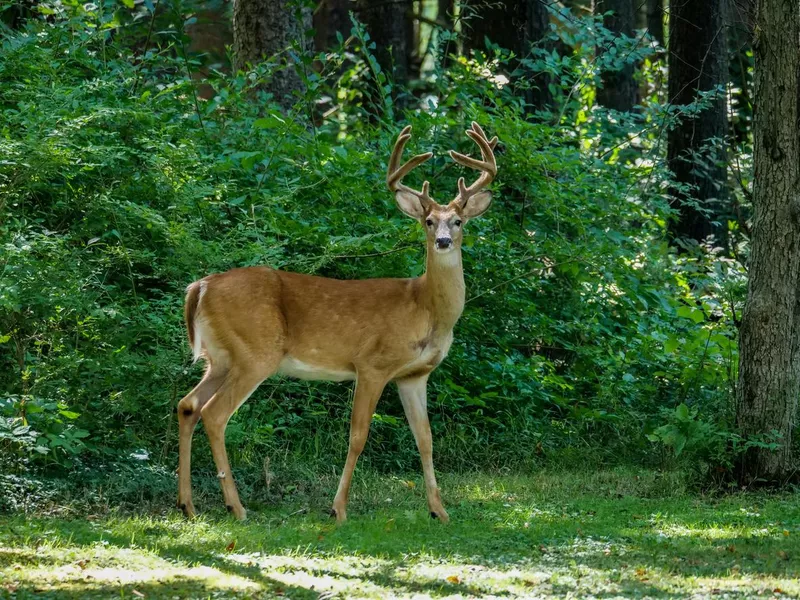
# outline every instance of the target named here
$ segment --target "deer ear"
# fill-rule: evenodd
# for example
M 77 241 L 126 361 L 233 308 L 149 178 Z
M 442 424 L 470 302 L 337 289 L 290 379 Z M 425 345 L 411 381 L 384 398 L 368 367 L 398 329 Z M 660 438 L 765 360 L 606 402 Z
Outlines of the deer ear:
M 420 219 L 425 215 L 425 210 L 419 197 L 410 193 L 402 191 L 397 191 L 395 194 L 395 199 L 398 206 L 403 213 L 412 218 L 416 219 Z
M 487 191 L 483 191 L 475 194 L 468 199 L 465 206 L 462 207 L 463 216 L 467 218 L 474 218 L 483 214 L 490 206 L 492 198 L 491 192 Z

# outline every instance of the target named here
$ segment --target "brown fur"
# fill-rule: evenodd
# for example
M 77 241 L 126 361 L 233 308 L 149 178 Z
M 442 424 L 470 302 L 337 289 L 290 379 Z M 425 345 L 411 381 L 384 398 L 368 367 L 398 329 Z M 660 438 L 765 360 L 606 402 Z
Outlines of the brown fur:
M 185 321 L 190 348 L 193 348 L 195 342 L 194 338 L 195 332 L 195 316 L 197 309 L 200 289 L 199 282 L 194 282 L 188 286 L 185 299 L 184 310 Z
M 453 338 L 453 327 L 463 311 L 465 295 L 461 254 L 462 224 L 486 210 L 492 197 L 483 189 L 497 172 L 492 152 L 496 139 L 490 142 L 476 124 L 467 134 L 481 146 L 483 162 L 453 153 L 456 160 L 483 172 L 478 181 L 468 188 L 459 180 L 459 195 L 447 205 L 438 205 L 427 195 L 428 183 L 423 186 L 424 194 L 402 185 L 402 176 L 428 155 L 421 155 L 399 166 L 402 147 L 410 136 L 408 127 L 404 130 L 393 153 L 387 178 L 401 209 L 418 219 L 427 233 L 426 274 L 416 279 L 338 280 L 259 267 L 235 269 L 196 281 L 187 288 L 185 316 L 189 339 L 196 356 L 205 358 L 208 370 L 199 385 L 179 403 L 179 505 L 189 515 L 195 514 L 191 498 L 190 459 L 192 432 L 200 417 L 204 422 L 226 504 L 238 519 L 245 516 L 230 470 L 223 436 L 229 418 L 264 379 L 278 373 L 310 379 L 356 380 L 351 422 L 349 451 L 333 507 L 337 520 L 344 521 L 352 472 L 367 439 L 371 418 L 385 385 L 394 380 L 421 454 L 430 513 L 444 521 L 449 519 L 440 499 L 433 470 L 431 433 L 426 410 L 426 385 L 428 376 L 446 356 Z

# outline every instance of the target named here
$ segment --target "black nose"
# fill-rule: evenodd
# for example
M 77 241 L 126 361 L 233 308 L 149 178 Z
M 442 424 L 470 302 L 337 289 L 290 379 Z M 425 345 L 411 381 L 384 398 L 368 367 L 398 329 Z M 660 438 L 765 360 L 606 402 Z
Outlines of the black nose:
M 451 245 L 452 241 L 451 238 L 436 238 L 435 242 L 436 242 L 437 247 L 441 249 L 447 248 Z

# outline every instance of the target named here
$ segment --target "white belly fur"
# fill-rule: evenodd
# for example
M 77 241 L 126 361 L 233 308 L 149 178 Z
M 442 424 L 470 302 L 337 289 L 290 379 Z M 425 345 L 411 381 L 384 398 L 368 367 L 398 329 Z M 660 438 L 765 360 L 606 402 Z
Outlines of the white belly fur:
M 307 380 L 345 381 L 350 380 L 355 380 L 356 376 L 355 372 L 349 371 L 336 371 L 303 362 L 290 356 L 285 356 L 280 363 L 278 373 L 281 375 Z

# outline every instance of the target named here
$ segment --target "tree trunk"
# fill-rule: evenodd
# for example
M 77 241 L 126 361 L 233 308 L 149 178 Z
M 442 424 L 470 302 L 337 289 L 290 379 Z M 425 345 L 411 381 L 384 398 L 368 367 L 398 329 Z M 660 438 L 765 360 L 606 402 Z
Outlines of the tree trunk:
M 800 114 L 800 56 L 797 51 L 800 40 L 800 2 L 781 0 L 759 0 L 756 19 L 755 65 L 754 178 L 754 213 L 749 264 L 749 287 L 740 333 L 739 380 L 737 390 L 736 421 L 740 431 L 746 437 L 762 435 L 769 436 L 775 430 L 781 435 L 779 451 L 774 452 L 759 448 L 750 449 L 741 459 L 739 480 L 748 485 L 757 478 L 772 483 L 781 483 L 792 471 L 792 435 L 800 390 L 800 292 L 798 288 L 800 269 L 800 136 L 798 125 Z
M 620 111 L 631 111 L 636 103 L 637 89 L 634 79 L 634 65 L 628 61 L 620 69 L 608 70 L 600 73 L 601 85 L 597 90 L 597 103 L 604 107 Z M 610 11 L 614 13 L 603 18 L 603 26 L 617 36 L 634 37 L 634 13 L 632 0 L 594 0 L 594 14 L 598 16 Z M 607 48 L 598 49 L 598 54 L 605 52 Z
M 473 50 L 482 51 L 486 49 L 485 40 L 487 39 L 500 46 L 518 53 L 522 48 L 522 41 L 524 37 L 526 14 L 525 0 L 469 0 L 462 3 L 462 14 L 465 18 L 462 25 L 464 33 L 464 50 L 467 55 Z
M 689 187 L 688 191 L 677 188 L 672 190 L 673 204 L 678 208 L 678 219 L 669 226 L 673 237 L 700 241 L 716 231 L 712 222 L 727 203 L 727 178 L 724 147 L 712 146 L 712 139 L 723 139 L 727 133 L 727 119 L 724 93 L 712 105 L 697 116 L 684 118 L 668 133 L 668 163 L 676 182 Z M 727 82 L 727 49 L 723 13 L 723 0 L 673 0 L 670 5 L 669 68 L 668 94 L 670 102 L 675 105 L 685 105 L 694 102 L 699 92 L 711 90 Z
M 646 7 L 647 29 L 652 37 L 660 46 L 664 46 L 664 15 L 663 6 L 664 0 L 646 0 Z
M 467 31 L 465 35 L 465 52 L 485 49 L 485 39 L 514 52 L 516 58 L 508 67 L 510 72 L 519 71 L 519 60 L 529 56 L 533 45 L 550 50 L 554 47 L 553 42 L 547 39 L 550 29 L 549 15 L 546 0 L 482 0 L 476 5 L 466 25 Z M 522 75 L 526 80 L 524 85 L 526 101 L 530 111 L 545 110 L 552 107 L 553 99 L 549 89 L 550 77 L 543 73 L 528 73 Z
M 755 0 L 731 0 L 727 14 L 728 19 L 729 47 L 729 79 L 731 83 L 730 99 L 731 105 L 730 117 L 731 121 L 731 132 L 733 139 L 733 145 L 738 148 L 742 144 L 748 144 L 751 135 L 752 119 L 752 53 L 755 11 Z
M 526 23 L 524 44 L 529 53 L 531 45 L 535 45 L 548 51 L 552 51 L 555 42 L 546 38 L 550 32 L 550 22 L 547 7 L 542 0 L 526 0 Z M 551 83 L 551 76 L 545 73 L 533 73 L 529 78 L 530 86 L 526 93 L 526 100 L 531 110 L 547 110 L 553 107 L 553 97 L 549 87 Z
M 371 38 L 375 43 L 374 54 L 383 71 L 391 75 L 394 82 L 402 86 L 408 83 L 411 67 L 411 60 L 413 49 L 413 41 L 412 0 L 358 0 L 358 17 L 364 24 Z
M 308 50 L 311 40 L 305 38 L 305 32 L 311 28 L 311 11 L 305 8 L 297 9 L 297 3 L 289 0 L 235 0 L 233 16 L 235 64 L 237 70 L 245 70 L 248 64 L 253 65 L 273 56 L 280 55 L 280 61 L 285 67 L 275 71 L 267 88 L 281 105 L 288 108 L 293 104 L 295 92 L 302 92 L 303 87 L 302 81 L 296 69 L 299 68 L 285 51 L 294 43 L 300 44 L 302 52 Z M 300 10 L 300 19 L 295 15 Z
M 437 21 L 443 28 L 451 32 L 455 30 L 455 0 L 438 0 Z M 448 68 L 451 64 L 451 55 L 458 55 L 459 45 L 455 40 L 448 40 L 445 46 L 442 50 L 442 68 Z
M 338 45 L 337 33 L 341 34 L 344 39 L 348 38 L 351 27 L 351 23 L 349 15 L 350 5 L 350 0 L 321 0 L 313 16 L 313 25 L 315 32 L 314 44 L 316 50 L 322 52 Z

